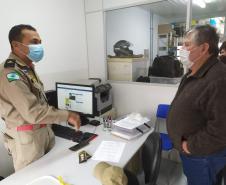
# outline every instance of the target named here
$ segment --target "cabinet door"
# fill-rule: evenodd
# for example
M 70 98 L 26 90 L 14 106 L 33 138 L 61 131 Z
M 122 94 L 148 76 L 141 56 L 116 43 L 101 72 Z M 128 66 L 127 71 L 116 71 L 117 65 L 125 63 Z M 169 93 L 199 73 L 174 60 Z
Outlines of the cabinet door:
M 118 8 L 131 6 L 143 4 L 152 3 L 162 1 L 160 0 L 103 0 L 103 7 L 105 10 L 109 9 L 113 9 Z
M 106 55 L 104 44 L 105 40 L 104 33 L 104 14 L 102 11 L 98 11 L 100 12 L 90 13 L 86 15 L 87 36 L 88 53 L 89 73 L 89 77 L 96 77 L 104 79 L 106 79 L 106 70 L 105 53 Z

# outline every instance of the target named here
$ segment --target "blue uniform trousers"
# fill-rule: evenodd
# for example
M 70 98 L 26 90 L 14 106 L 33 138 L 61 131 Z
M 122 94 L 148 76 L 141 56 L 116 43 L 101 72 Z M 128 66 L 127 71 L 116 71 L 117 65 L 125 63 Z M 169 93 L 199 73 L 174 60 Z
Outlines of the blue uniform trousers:
M 180 154 L 182 161 L 184 173 L 187 177 L 188 185 L 213 185 L 216 183 L 216 179 L 218 172 L 222 169 L 223 169 L 226 164 L 226 148 L 225 150 L 218 152 L 218 153 L 205 156 L 195 156 L 183 154 Z

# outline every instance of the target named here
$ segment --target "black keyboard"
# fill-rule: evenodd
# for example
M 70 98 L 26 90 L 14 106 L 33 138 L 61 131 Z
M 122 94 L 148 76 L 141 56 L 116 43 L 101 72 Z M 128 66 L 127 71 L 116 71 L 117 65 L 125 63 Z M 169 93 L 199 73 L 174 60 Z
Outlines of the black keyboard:
M 83 141 L 88 141 L 97 136 L 97 135 L 92 133 L 79 131 L 75 131 L 75 129 L 74 129 L 60 125 L 54 124 L 52 125 L 52 129 L 55 135 L 59 137 L 65 138 L 66 139 L 71 140 L 75 142 L 79 143 Z
M 64 138 L 69 140 L 73 140 L 74 142 L 78 142 L 78 144 L 81 140 L 83 133 L 82 131 L 75 131 L 75 129 L 74 129 L 60 125 L 54 124 L 52 125 L 52 129 L 54 133 L 56 136 Z

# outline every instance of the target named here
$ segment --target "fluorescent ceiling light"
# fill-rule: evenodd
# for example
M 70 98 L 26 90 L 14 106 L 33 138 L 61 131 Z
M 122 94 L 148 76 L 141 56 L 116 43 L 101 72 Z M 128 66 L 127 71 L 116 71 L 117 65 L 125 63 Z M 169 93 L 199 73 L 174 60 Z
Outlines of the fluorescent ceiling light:
M 211 3 L 217 1 L 215 0 L 204 0 L 206 4 L 207 3 Z
M 211 1 L 212 2 L 216 0 L 192 0 L 192 2 L 193 4 L 198 6 L 202 8 L 206 8 L 206 1 L 210 2 Z M 179 0 L 181 3 L 186 3 L 189 1 L 187 0 Z M 176 2 L 178 2 L 178 0 L 173 0 Z
M 192 2 L 196 5 L 200 6 L 202 8 L 206 8 L 206 4 L 204 0 L 193 0 Z

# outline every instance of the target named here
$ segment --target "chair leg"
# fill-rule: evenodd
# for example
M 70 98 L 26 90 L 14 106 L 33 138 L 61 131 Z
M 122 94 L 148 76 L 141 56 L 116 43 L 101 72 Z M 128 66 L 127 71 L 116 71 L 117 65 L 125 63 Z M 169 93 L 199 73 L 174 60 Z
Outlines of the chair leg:
M 221 179 L 224 179 L 224 185 L 226 185 L 226 167 L 224 167 L 222 172 L 222 176 L 223 178 Z
M 223 173 L 224 169 L 223 169 L 218 173 L 216 179 L 217 177 L 217 180 L 215 184 L 216 185 L 222 185 L 223 176 L 224 174 Z M 225 184 L 225 183 L 224 182 L 224 184 Z
M 124 170 L 125 173 L 127 177 L 128 181 L 128 185 L 139 185 L 138 179 L 137 179 L 136 175 L 135 175 L 129 171 L 128 170 Z

